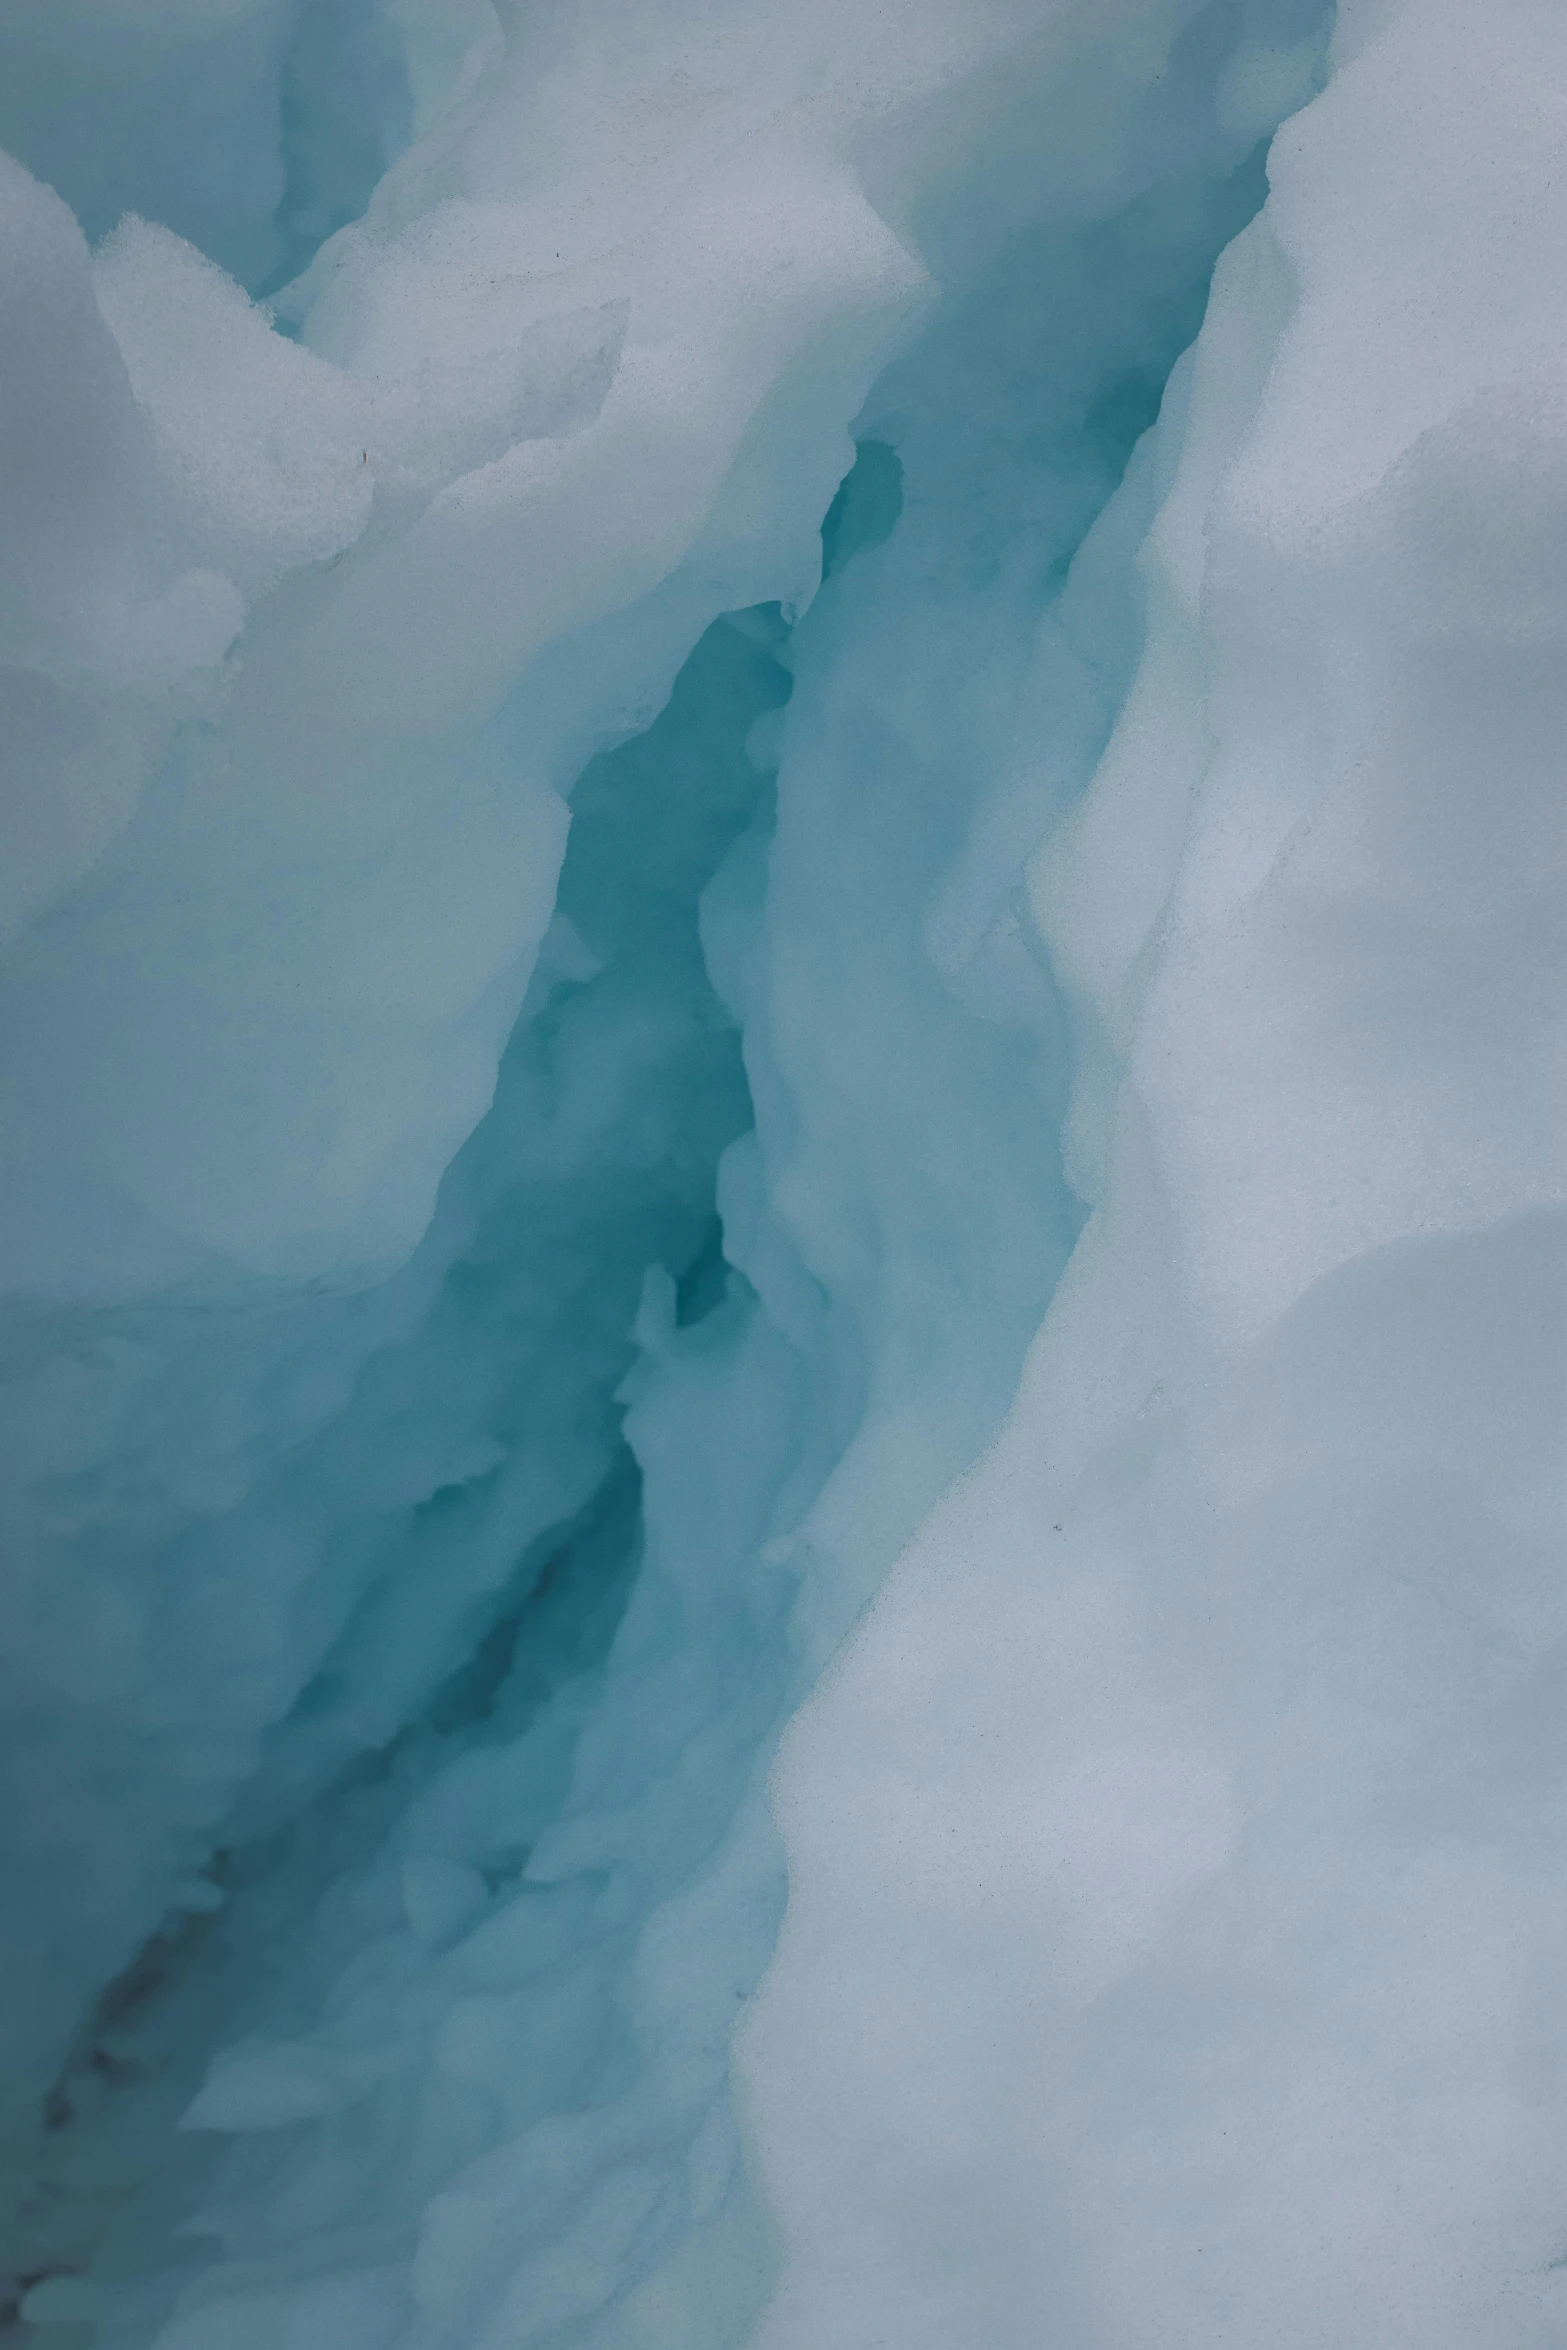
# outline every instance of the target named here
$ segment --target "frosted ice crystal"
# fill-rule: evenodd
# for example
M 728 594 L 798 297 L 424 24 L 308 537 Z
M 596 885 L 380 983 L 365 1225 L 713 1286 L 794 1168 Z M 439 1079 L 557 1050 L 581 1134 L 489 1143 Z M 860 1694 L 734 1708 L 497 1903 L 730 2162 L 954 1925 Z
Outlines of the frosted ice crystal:
M 1550 2350 L 1567 2321 L 1561 2030 L 1564 1345 L 1561 760 L 1567 687 L 1567 23 L 1544 1 L 1034 0 L 0 0 L 0 1078 L 0 1970 L 0 2337 L 70 2350 Z

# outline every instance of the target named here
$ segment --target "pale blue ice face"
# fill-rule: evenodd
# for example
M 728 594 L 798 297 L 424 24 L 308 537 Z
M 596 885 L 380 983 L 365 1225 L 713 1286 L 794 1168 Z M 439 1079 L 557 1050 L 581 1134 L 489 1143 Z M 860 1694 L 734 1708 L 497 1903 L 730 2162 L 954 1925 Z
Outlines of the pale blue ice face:
M 341 1221 L 233 1210 L 218 1179 L 120 1214 L 116 1167 L 15 1179 L 18 1224 L 47 1193 L 51 1279 L 7 1304 L 7 1509 L 28 1568 L 5 1658 L 9 2000 L 5 2181 L 28 2317 L 125 2350 L 453 2350 L 740 2345 L 772 2291 L 781 2247 L 730 2093 L 730 2031 L 771 1956 L 788 1886 L 764 1786 L 776 1739 L 933 1501 L 994 1437 L 1091 1203 L 1067 1102 L 1100 1040 L 1040 939 L 1024 867 L 1094 774 L 1144 645 L 1137 547 L 1174 461 L 1150 435 L 1219 258 L 1264 203 L 1266 137 L 1315 82 L 1321 24 L 1293 1 L 1125 12 L 1156 26 L 1039 62 L 1033 10 L 993 57 L 953 59 L 909 105 L 926 130 L 841 137 L 929 284 L 844 294 L 880 322 L 819 393 L 837 309 L 755 361 L 713 481 L 663 538 L 664 443 L 638 470 L 609 437 L 637 351 L 639 285 L 578 289 L 559 315 L 589 322 L 549 428 L 509 441 L 443 246 L 433 325 L 420 327 L 422 236 L 493 234 L 510 75 L 568 74 L 601 36 L 593 12 L 457 11 L 334 0 L 100 17 L 85 4 L 44 26 L 0 8 L 0 134 L 100 240 L 129 209 L 191 241 L 368 394 L 329 445 L 335 499 L 395 398 L 423 403 L 365 521 L 277 553 L 271 513 L 222 522 L 255 556 L 233 627 L 164 678 L 150 652 L 16 658 L 12 727 L 59 765 L 145 756 L 145 798 L 9 949 L 20 1087 L 150 1154 L 126 1048 L 89 1061 L 109 1004 L 134 999 L 149 1092 L 196 1128 L 245 1117 L 256 1166 L 297 1114 L 279 1192 L 307 1160 Z M 601 502 L 530 509 L 409 563 L 396 626 L 482 640 L 530 562 L 568 616 L 449 707 L 408 654 L 323 689 L 311 648 L 376 637 L 398 547 L 488 511 L 519 451 L 600 450 Z M 337 1173 L 334 1085 L 385 1052 L 385 1174 Z M 646 114 L 689 106 L 692 22 L 749 12 L 645 10 Z M 483 878 L 534 817 L 514 930 L 469 972 Z M 239 961 L 296 922 L 295 888 L 315 913 L 226 1028 L 200 1026 Z M 104 494 L 157 509 L 173 443 L 158 439 Z M 542 158 L 563 186 L 561 244 L 518 261 L 547 276 L 579 231 L 571 159 Z M 304 1048 L 288 1025 L 296 959 L 325 1006 Z M 397 1190 L 418 1148 L 440 1178 L 427 1216 Z M 361 778 L 373 843 L 329 799 L 341 774 Z M 178 578 L 229 578 L 192 523 Z M 579 592 L 572 565 L 597 533 L 610 584 Z M 433 1002 L 413 1079 L 392 1032 Z M 402 237 L 413 257 L 389 293 L 371 272 Z M 447 807 L 480 845 L 444 867 Z M 236 846 L 267 832 L 266 898 Z

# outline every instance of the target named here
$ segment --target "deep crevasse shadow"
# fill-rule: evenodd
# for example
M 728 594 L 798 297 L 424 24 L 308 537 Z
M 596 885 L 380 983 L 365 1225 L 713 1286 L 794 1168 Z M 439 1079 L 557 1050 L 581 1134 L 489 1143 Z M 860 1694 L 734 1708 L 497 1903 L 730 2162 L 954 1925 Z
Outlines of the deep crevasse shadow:
M 738 2342 L 768 2285 L 772 2248 L 748 2185 L 725 2089 L 727 2028 L 770 1952 L 784 1887 L 760 1792 L 770 1738 L 923 1509 L 996 1426 L 1079 1219 L 1059 1166 L 1064 1053 L 1053 993 L 1014 898 L 1015 868 L 1054 807 L 1006 797 L 1033 635 L 1197 325 L 1214 256 L 1263 198 L 1257 158 L 1238 175 L 1193 168 L 1092 228 L 1025 228 L 889 373 L 862 418 L 860 459 L 824 524 L 825 591 L 793 633 L 772 607 L 716 623 L 649 732 L 592 764 L 579 784 L 557 918 L 487 1118 L 450 1171 L 435 1226 L 383 1312 L 388 1332 L 326 1427 L 169 1545 L 168 1634 L 185 1606 L 237 1605 L 280 1553 L 309 1554 L 312 1671 L 171 1921 L 106 1998 L 56 2089 L 18 2266 L 23 2285 L 94 2266 L 93 2340 L 139 2350 L 182 2296 L 168 2350 L 281 2341 L 290 2323 L 368 2350 L 490 2342 Z M 1057 786 L 1070 792 L 1112 717 L 1124 664 L 1114 647 Z M 299 219 L 326 220 L 345 198 L 300 195 Z

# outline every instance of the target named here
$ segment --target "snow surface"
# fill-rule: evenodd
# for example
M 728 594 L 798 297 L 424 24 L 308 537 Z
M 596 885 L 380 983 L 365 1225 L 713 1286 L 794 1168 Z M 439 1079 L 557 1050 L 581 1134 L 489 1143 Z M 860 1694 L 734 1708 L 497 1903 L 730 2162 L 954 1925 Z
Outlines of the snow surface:
M 8 754 L 0 919 L 0 1887 L 0 2339 L 90 2350 L 1556 2350 L 1567 2322 L 1561 1692 L 1566 1407 L 1561 745 L 1567 737 L 1567 19 L 1546 1 L 1040 0 L 0 0 L 0 723 Z

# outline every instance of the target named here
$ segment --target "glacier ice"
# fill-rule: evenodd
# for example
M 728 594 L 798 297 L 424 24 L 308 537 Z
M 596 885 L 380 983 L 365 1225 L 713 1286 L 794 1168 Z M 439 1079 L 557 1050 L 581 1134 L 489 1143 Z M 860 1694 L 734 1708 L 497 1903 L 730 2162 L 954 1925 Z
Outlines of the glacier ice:
M 1171 2350 L 1549 2350 L 1563 2320 L 1560 1739 L 1564 1358 L 1561 820 L 1567 26 L 1533 0 L 950 0 L 0 0 L 0 723 L 8 755 L 0 924 L 0 1497 L 1 2336 L 60 2350 Z

